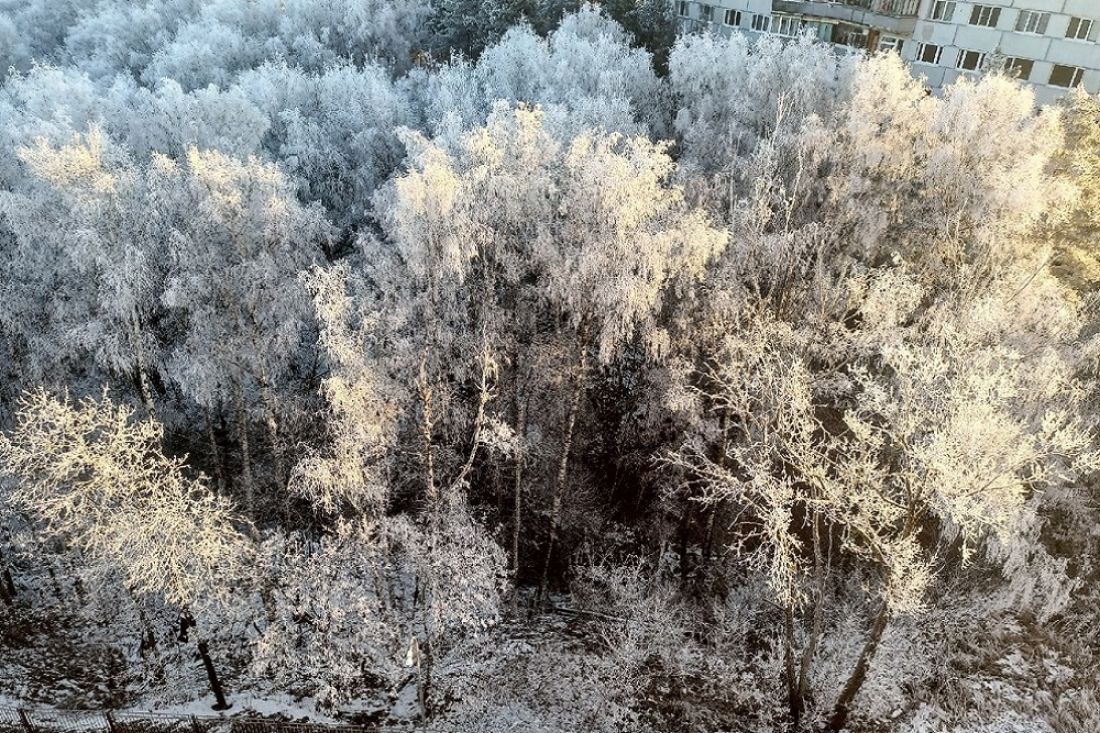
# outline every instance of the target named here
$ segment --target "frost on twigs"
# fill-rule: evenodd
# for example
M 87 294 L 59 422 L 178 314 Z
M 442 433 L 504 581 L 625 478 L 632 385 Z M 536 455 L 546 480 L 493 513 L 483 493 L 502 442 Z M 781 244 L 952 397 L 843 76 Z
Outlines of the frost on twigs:
M 393 443 L 397 417 L 396 404 L 399 394 L 370 355 L 370 334 L 361 320 L 371 315 L 356 312 L 355 302 L 347 292 L 347 267 L 337 267 L 330 270 L 315 270 L 307 280 L 322 329 L 319 343 L 330 361 L 332 371 L 322 384 L 322 391 L 330 411 L 331 444 L 327 451 L 310 454 L 299 463 L 292 475 L 291 486 L 325 512 L 336 515 L 346 505 L 359 512 L 378 517 L 385 511 L 388 493 L 385 459 Z
M 16 505 L 39 519 L 49 533 L 72 544 L 82 552 L 93 575 L 121 574 L 123 584 L 137 594 L 162 595 L 169 603 L 197 607 L 213 602 L 243 570 L 249 549 L 227 500 L 212 493 L 204 477 L 190 474 L 183 459 L 169 457 L 162 452 L 163 428 L 152 420 L 135 420 L 132 407 L 114 402 L 108 395 L 76 401 L 37 390 L 22 399 L 16 425 L 11 437 L 0 437 L 0 467 L 20 480 L 11 498 Z

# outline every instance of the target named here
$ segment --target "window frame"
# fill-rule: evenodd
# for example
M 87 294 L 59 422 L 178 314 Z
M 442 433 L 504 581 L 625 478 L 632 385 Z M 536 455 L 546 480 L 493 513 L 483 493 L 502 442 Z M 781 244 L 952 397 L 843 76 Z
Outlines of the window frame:
M 1074 89 L 1079 87 L 1083 81 L 1084 68 L 1069 65 L 1055 64 L 1048 79 L 1048 85 L 1054 87 L 1062 89 Z M 1071 73 L 1069 83 L 1065 85 L 1054 82 L 1054 77 L 1061 70 L 1067 70 Z
M 1066 33 L 1065 38 L 1069 40 L 1090 42 L 1095 23 L 1093 19 L 1075 16 L 1071 16 Z M 1077 25 L 1076 31 L 1072 32 L 1075 22 Z M 1083 36 L 1080 32 L 1082 28 L 1086 29 Z
M 1009 73 L 1011 77 L 1024 81 L 1030 81 L 1031 77 L 1034 72 L 1034 60 L 1024 57 L 1010 57 L 1005 60 L 1005 71 Z M 1020 73 L 1026 68 L 1026 74 Z
M 959 49 L 956 59 L 955 69 L 963 71 L 982 71 L 987 53 L 979 51 L 966 49 Z M 964 65 L 964 61 L 968 59 L 973 56 L 973 66 Z
M 901 37 L 889 35 L 880 35 L 878 43 L 878 51 L 882 51 L 902 53 L 904 46 L 905 39 Z
M 742 23 L 742 11 L 734 9 L 727 8 L 724 13 L 723 24 L 729 27 L 740 27 Z M 731 24 L 730 21 L 731 15 L 735 21 Z
M 930 19 L 934 21 L 940 21 L 949 23 L 953 21 L 954 15 L 957 10 L 956 0 L 934 0 L 932 5 Z
M 713 22 L 714 5 L 706 3 L 699 3 L 699 21 L 710 23 Z
M 920 63 L 935 65 L 939 66 L 941 60 L 944 47 L 938 44 L 926 43 L 921 43 L 918 49 L 916 60 Z M 930 61 L 925 59 L 925 51 L 929 48 L 935 48 L 934 60 Z
M 1051 16 L 1051 12 L 1030 10 L 1021 10 L 1018 16 L 1015 26 L 1015 31 L 1034 35 L 1046 35 L 1049 25 L 1049 21 Z
M 972 6 L 971 16 L 968 24 L 976 27 L 997 28 L 1000 18 L 1002 8 L 998 6 L 976 4 Z
M 786 37 L 793 38 L 798 36 L 802 32 L 803 21 L 800 16 L 777 13 L 772 16 L 773 21 L 771 32 Z
M 771 25 L 771 17 L 765 14 L 757 13 L 752 16 L 751 26 L 752 30 L 764 33 L 769 33 Z

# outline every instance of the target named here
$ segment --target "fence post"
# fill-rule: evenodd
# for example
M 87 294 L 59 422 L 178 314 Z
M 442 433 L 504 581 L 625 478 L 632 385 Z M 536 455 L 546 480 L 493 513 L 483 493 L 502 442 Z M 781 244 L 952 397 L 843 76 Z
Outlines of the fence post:
M 113 716 L 112 710 L 105 711 L 105 716 L 109 733 L 120 733 L 119 729 Z
M 17 713 L 21 723 L 26 732 L 27 733 L 35 733 L 34 727 L 31 723 L 29 717 L 24 709 L 18 709 Z
M 200 725 L 195 715 L 190 715 L 190 720 L 193 733 L 204 733 L 204 729 Z

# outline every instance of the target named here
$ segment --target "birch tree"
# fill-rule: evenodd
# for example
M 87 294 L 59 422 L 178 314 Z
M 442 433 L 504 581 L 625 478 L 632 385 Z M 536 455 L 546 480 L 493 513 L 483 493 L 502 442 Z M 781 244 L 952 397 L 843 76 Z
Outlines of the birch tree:
M 577 421 L 590 375 L 590 359 L 607 364 L 628 344 L 635 343 L 657 358 L 666 352 L 667 338 L 659 314 L 670 295 L 702 276 L 706 263 L 724 247 L 725 235 L 710 226 L 704 214 L 687 206 L 681 190 L 669 182 L 674 168 L 663 147 L 642 138 L 592 134 L 561 142 L 547 128 L 541 111 L 498 107 L 486 127 L 451 140 L 430 141 L 411 136 L 413 168 L 380 194 L 378 203 L 391 236 L 414 279 L 419 279 L 438 324 L 444 302 L 448 313 L 467 313 L 471 309 L 454 302 L 455 295 L 470 297 L 478 319 L 467 332 L 494 334 L 492 340 L 503 345 L 509 361 L 552 358 L 534 354 L 552 348 L 567 377 L 558 386 L 567 392 L 553 477 L 547 562 L 557 535 Z M 511 343 L 528 343 L 537 338 L 536 351 L 514 352 Z M 514 327 L 525 324 L 543 331 L 517 334 Z M 428 337 L 445 344 L 446 335 Z M 458 289 L 465 280 L 474 287 Z
M 329 235 L 329 225 L 318 208 L 302 206 L 294 196 L 293 185 L 278 167 L 253 158 L 242 161 L 215 152 L 190 150 L 185 161 L 163 161 L 175 177 L 192 212 L 175 243 L 164 303 L 187 319 L 187 330 L 172 348 L 170 373 L 186 394 L 205 409 L 215 412 L 225 407 L 234 414 L 242 456 L 242 479 L 246 506 L 254 518 L 257 510 L 249 433 L 253 394 L 257 397 L 274 461 L 275 484 L 284 489 L 289 469 L 284 440 L 280 433 L 279 382 L 298 355 L 301 336 L 310 320 L 309 301 L 298 274 L 320 260 L 322 244 Z
M 706 501 L 730 501 L 745 517 L 738 550 L 752 567 L 765 574 L 784 612 L 786 675 L 792 720 L 797 725 L 811 696 L 808 669 L 823 631 L 820 613 L 824 597 L 820 541 L 825 532 L 836 538 L 843 550 L 872 568 L 880 581 L 867 640 L 827 719 L 830 730 L 842 730 L 890 619 L 924 610 L 924 595 L 946 563 L 970 564 L 984 542 L 1006 545 L 1031 541 L 1024 528 L 1038 509 L 1042 492 L 1078 481 L 1097 465 L 1090 432 L 1081 412 L 1085 392 L 1076 381 L 1076 367 L 1041 330 L 1027 353 L 1006 343 L 990 349 L 981 335 L 982 315 L 959 317 L 943 325 L 925 324 L 925 337 L 902 327 L 906 310 L 869 296 L 859 306 L 873 324 L 885 325 L 856 341 L 823 339 L 826 330 L 788 326 L 762 314 L 743 324 L 701 377 L 702 394 L 716 416 L 671 461 L 702 487 Z M 813 608 L 800 661 L 796 662 L 795 614 L 811 597 Z M 940 536 L 941 544 L 929 544 L 928 536 Z M 945 310 L 937 310 L 934 320 L 947 318 Z M 920 303 L 919 287 L 909 305 Z
M 340 515 L 345 509 L 377 521 L 386 515 L 389 499 L 389 452 L 399 440 L 399 407 L 408 400 L 408 389 L 402 389 L 385 375 L 383 360 L 371 352 L 371 345 L 377 343 L 379 314 L 362 311 L 360 303 L 348 293 L 349 268 L 343 264 L 327 270 L 316 270 L 307 279 L 320 325 L 319 345 L 331 363 L 330 374 L 322 381 L 322 391 L 329 410 L 326 421 L 329 445 L 326 449 L 305 457 L 296 465 L 290 487 L 309 499 L 315 507 L 331 515 Z
M 390 330 L 402 323 L 370 297 L 371 289 L 352 275 L 345 264 L 326 270 L 316 269 L 308 279 L 321 329 L 320 345 L 332 369 L 321 387 L 328 409 L 327 446 L 305 457 L 294 470 L 290 487 L 310 500 L 323 516 L 334 519 L 316 549 L 277 566 L 289 571 L 294 597 L 284 596 L 261 645 L 260 665 L 279 674 L 301 674 L 286 668 L 286 640 L 295 637 L 310 650 L 322 646 L 302 661 L 311 670 L 318 660 L 328 660 L 309 683 L 320 686 L 327 703 L 343 701 L 362 684 L 364 664 L 368 675 L 396 682 L 404 665 L 415 666 L 422 715 L 433 714 L 433 666 L 440 651 L 466 634 L 496 622 L 503 585 L 503 552 L 472 514 L 464 499 L 470 471 L 484 440 L 491 362 L 483 361 L 478 412 L 466 428 L 472 431 L 462 464 L 437 463 L 434 383 L 429 382 L 422 349 L 410 353 L 421 358 L 418 368 L 399 355 L 409 353 Z M 391 513 L 391 488 L 402 465 L 394 456 L 403 447 L 419 455 L 424 487 L 421 509 L 408 514 Z M 311 631 L 307 636 L 290 621 L 308 617 Z M 399 354 L 382 356 L 381 346 L 398 346 Z M 396 373 L 414 382 L 403 386 L 388 375 Z M 341 637 L 335 646 L 324 628 Z M 331 580 L 325 587 L 315 584 L 318 576 Z
M 150 215 L 149 204 L 156 195 L 138 168 L 128 161 L 125 153 L 94 128 L 57 148 L 42 140 L 18 152 L 36 181 L 21 193 L 7 193 L 3 198 L 4 212 L 17 242 L 15 252 L 22 252 L 31 259 L 12 258 L 11 265 L 22 279 L 11 283 L 10 288 L 43 287 L 42 277 L 59 279 L 62 293 L 48 289 L 38 296 L 52 301 L 50 324 L 61 347 L 52 358 L 89 353 L 110 374 L 133 380 L 149 415 L 155 415 L 153 378 L 160 372 L 160 343 L 151 325 L 162 310 L 157 297 L 163 285 L 164 237 L 173 224 L 170 212 L 155 207 Z

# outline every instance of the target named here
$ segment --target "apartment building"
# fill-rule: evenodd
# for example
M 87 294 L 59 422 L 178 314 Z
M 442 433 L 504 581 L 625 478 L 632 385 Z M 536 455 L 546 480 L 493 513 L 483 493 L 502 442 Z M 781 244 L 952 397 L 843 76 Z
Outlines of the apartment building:
M 1040 104 L 1051 103 L 1078 85 L 1093 93 L 1100 93 L 1100 0 L 705 0 L 676 0 L 675 7 L 687 31 L 769 33 L 792 37 L 806 32 L 840 47 L 867 51 L 890 50 L 900 53 L 935 90 L 963 75 L 975 75 L 1004 66 L 1033 87 Z
M 950 0 L 925 0 L 921 15 L 909 46 L 902 53 L 918 73 L 926 76 L 930 85 L 936 87 L 950 83 L 960 75 L 978 73 L 1001 64 L 1032 86 L 1041 105 L 1052 102 L 1074 87 L 1082 86 L 1091 93 L 1100 92 L 1100 0 L 982 0 L 978 3 Z

